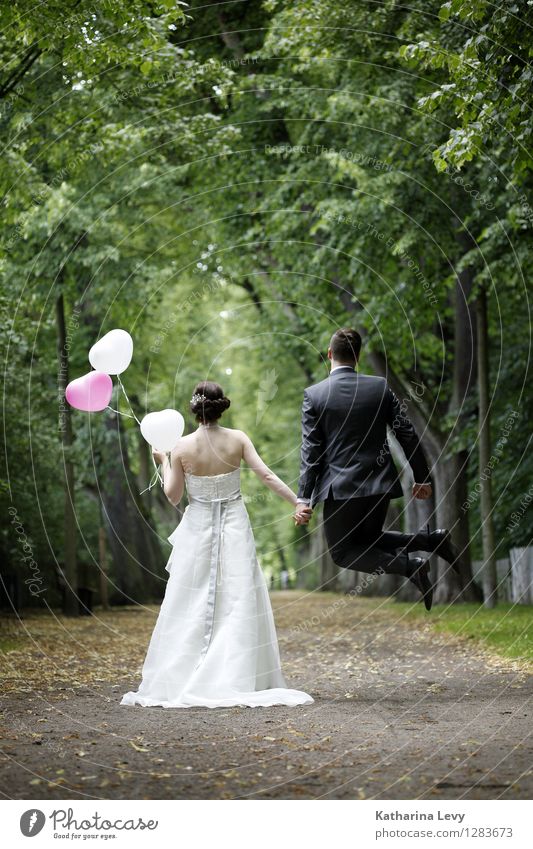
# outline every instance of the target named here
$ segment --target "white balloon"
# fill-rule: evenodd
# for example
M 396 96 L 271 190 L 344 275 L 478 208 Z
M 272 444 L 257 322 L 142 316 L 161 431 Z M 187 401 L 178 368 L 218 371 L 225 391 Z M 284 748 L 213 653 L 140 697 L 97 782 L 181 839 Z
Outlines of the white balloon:
M 172 409 L 167 409 L 160 411 L 147 414 L 141 421 L 140 426 L 141 432 L 146 441 L 155 449 L 159 451 L 166 452 L 171 451 L 176 445 L 183 433 L 185 424 L 183 416 L 177 411 Z
M 120 329 L 113 329 L 94 344 L 89 351 L 89 361 L 95 370 L 106 373 L 110 375 L 118 375 L 127 369 L 131 361 L 133 352 L 133 339 L 127 331 Z

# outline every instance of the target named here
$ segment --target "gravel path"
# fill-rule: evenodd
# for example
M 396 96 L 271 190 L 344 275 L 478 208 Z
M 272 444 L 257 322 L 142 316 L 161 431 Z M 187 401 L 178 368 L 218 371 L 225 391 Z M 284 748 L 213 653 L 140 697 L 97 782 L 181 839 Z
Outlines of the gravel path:
M 161 710 L 119 706 L 121 693 L 135 687 L 157 607 L 98 613 L 98 620 L 57 620 L 37 615 L 12 626 L 29 634 L 23 645 L 3 655 L 8 694 L 2 696 L 2 754 L 0 764 L 0 790 L 5 798 L 348 798 L 387 799 L 532 798 L 531 679 L 519 664 L 498 659 L 457 639 L 436 635 L 426 621 L 401 621 L 392 604 L 327 594 L 287 592 L 272 594 L 285 675 L 290 686 L 312 693 L 316 703 L 303 707 Z

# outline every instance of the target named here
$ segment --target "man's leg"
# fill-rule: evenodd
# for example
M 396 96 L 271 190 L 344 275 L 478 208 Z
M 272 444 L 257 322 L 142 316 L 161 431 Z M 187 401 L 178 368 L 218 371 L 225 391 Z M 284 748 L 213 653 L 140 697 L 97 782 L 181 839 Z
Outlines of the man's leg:
M 413 569 L 405 549 L 387 548 L 381 544 L 382 530 L 390 499 L 387 495 L 380 495 L 349 499 L 342 501 L 327 499 L 324 503 L 324 528 L 329 550 L 335 563 L 343 568 L 372 573 L 380 569 L 387 573 L 411 577 Z
M 394 551 L 401 549 L 409 553 L 420 551 L 435 553 L 451 564 L 455 571 L 459 573 L 459 553 L 452 541 L 451 534 L 447 529 L 438 529 L 432 532 L 428 529 L 409 534 L 393 531 L 383 531 L 377 544 L 382 548 Z
M 424 530 L 413 533 L 406 533 L 397 531 L 383 530 L 383 525 L 386 519 L 390 498 L 386 495 L 378 495 L 363 500 L 371 503 L 367 507 L 368 512 L 361 520 L 358 526 L 358 536 L 362 539 L 374 539 L 376 547 L 392 552 L 403 550 L 408 553 L 418 551 L 433 552 L 442 547 L 447 532 L 442 530 L 434 531 Z M 443 552 L 444 559 L 447 559 L 446 552 Z M 357 501 L 362 501 L 363 499 L 351 499 Z M 376 504 L 373 510 L 374 499 Z

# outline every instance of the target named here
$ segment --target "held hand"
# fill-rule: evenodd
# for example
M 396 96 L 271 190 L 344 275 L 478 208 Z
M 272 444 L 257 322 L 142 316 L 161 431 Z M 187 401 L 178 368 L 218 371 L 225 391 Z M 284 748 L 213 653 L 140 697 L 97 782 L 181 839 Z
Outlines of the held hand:
M 421 484 L 414 483 L 412 490 L 413 497 L 420 500 L 425 500 L 431 497 L 432 493 L 432 488 L 431 484 L 427 483 Z
M 152 455 L 154 460 L 157 464 L 161 464 L 164 462 L 165 456 L 166 456 L 164 452 L 158 451 L 154 449 L 152 449 Z
M 307 524 L 310 520 L 313 513 L 313 509 L 309 505 L 302 503 L 298 503 L 296 506 L 294 515 L 295 525 L 302 525 Z

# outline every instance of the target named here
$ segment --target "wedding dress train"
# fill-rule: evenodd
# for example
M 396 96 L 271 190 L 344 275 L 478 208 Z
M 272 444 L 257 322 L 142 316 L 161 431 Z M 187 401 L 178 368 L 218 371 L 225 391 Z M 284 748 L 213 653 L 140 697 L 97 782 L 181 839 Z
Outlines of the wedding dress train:
M 240 469 L 228 473 L 212 476 L 185 475 L 189 504 L 179 525 L 169 538 L 173 548 L 166 568 L 169 574 L 165 595 L 152 636 L 142 671 L 142 682 L 137 692 L 126 692 L 120 703 L 126 705 L 159 706 L 167 708 L 289 705 L 311 704 L 314 700 L 304 692 L 287 688 L 280 666 L 279 650 L 272 611 L 265 579 L 257 560 L 254 538 L 247 511 L 240 493 Z

